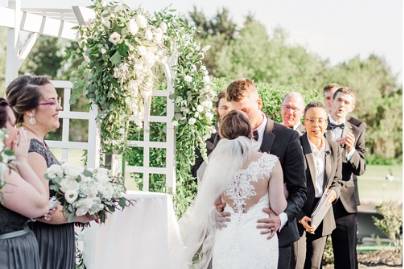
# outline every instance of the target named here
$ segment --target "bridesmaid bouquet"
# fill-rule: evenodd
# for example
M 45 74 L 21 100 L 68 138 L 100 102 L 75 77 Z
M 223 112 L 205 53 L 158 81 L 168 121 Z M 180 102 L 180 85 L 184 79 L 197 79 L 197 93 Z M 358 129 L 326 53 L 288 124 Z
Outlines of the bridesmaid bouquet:
M 0 129 L 0 192 L 3 186 L 4 187 L 5 182 L 2 176 L 6 167 L 9 166 L 10 162 L 15 159 L 14 152 L 10 149 L 6 148 L 4 142 L 5 139 L 7 134 L 5 129 Z
M 125 189 L 123 182 L 120 178 L 111 176 L 109 170 L 102 168 L 91 170 L 72 166 L 68 164 L 59 165 L 55 164 L 47 169 L 45 176 L 50 182 L 50 189 L 56 193 L 56 197 L 63 207 L 65 214 L 69 221 L 73 221 L 76 216 L 92 215 L 98 218 L 101 223 L 105 223 L 106 214 L 113 212 L 117 209 L 121 210 L 132 203 L 124 197 Z

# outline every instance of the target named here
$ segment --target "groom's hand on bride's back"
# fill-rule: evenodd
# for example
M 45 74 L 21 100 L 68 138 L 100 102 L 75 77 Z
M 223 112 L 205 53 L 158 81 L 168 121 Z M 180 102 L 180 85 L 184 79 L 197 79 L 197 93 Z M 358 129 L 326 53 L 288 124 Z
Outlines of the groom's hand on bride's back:
M 218 199 L 215 203 L 215 210 L 213 210 L 213 217 L 216 224 L 216 227 L 219 229 L 224 228 L 226 227 L 226 223 L 230 221 L 230 213 L 224 211 L 226 204 L 222 199 Z
M 259 219 L 257 222 L 257 228 L 261 230 L 261 234 L 267 235 L 267 239 L 268 239 L 272 238 L 275 234 L 275 233 L 279 231 L 281 224 L 280 218 L 274 211 L 269 208 L 264 208 L 263 211 L 268 214 L 268 218 Z

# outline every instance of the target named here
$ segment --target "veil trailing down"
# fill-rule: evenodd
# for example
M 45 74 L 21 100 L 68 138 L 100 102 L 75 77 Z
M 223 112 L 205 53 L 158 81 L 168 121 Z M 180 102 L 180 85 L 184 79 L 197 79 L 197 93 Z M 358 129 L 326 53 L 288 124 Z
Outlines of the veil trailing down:
M 230 185 L 234 177 L 249 157 L 251 150 L 251 140 L 246 137 L 241 136 L 233 140 L 225 139 L 221 139 L 215 149 L 209 157 L 209 161 L 196 197 L 194 201 L 190 207 L 179 221 L 180 232 L 183 242 L 183 247 L 182 251 L 175 250 L 175 255 L 182 253 L 182 257 L 184 264 L 184 268 L 207 268 L 212 256 L 212 250 L 215 239 L 215 221 L 214 216 L 215 212 L 214 203 L 220 196 Z M 198 255 L 194 258 L 197 253 Z

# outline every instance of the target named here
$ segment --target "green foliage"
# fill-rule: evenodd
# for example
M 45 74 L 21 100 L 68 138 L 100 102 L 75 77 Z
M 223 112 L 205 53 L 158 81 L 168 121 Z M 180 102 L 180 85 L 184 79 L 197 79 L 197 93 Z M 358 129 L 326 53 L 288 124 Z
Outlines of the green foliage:
M 393 241 L 394 246 L 399 247 L 401 246 L 402 230 L 402 210 L 400 205 L 396 203 L 392 202 L 384 202 L 376 207 L 377 212 L 382 215 L 382 218 L 373 217 L 374 224 L 384 233 Z
M 50 37 L 40 36 L 37 41 L 31 52 L 29 57 L 25 60 L 20 70 L 19 74 L 24 74 L 28 73 L 38 75 L 45 75 L 51 78 L 56 78 L 58 71 L 62 66 L 63 57 L 62 53 L 62 46 L 60 41 L 56 38 Z
M 327 236 L 326 243 L 322 259 L 322 263 L 323 265 L 332 264 L 334 263 L 334 258 L 332 244 L 331 236 Z
M 4 96 L 5 92 L 5 86 L 6 88 L 5 81 L 5 72 L 6 54 L 6 50 L 7 42 L 6 35 L 7 37 L 7 32 L 5 27 L 0 27 L 0 96 Z

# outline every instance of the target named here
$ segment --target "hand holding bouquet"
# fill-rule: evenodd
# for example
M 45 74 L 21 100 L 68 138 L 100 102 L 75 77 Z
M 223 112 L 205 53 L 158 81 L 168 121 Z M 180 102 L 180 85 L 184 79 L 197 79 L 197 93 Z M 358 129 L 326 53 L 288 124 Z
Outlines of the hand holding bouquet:
M 111 176 L 109 170 L 103 168 L 99 168 L 94 170 L 89 170 L 72 166 L 68 164 L 58 165 L 49 166 L 45 175 L 50 182 L 50 189 L 56 193 L 56 197 L 63 207 L 65 215 L 69 221 L 74 221 L 76 217 L 86 216 L 93 216 L 99 219 L 100 223 L 105 223 L 106 214 L 114 211 L 117 209 L 121 210 L 132 203 L 124 197 L 125 189 L 123 182 L 120 178 Z

